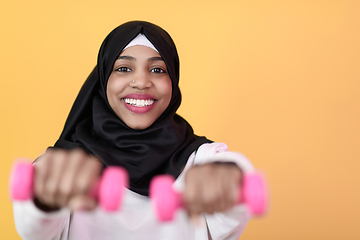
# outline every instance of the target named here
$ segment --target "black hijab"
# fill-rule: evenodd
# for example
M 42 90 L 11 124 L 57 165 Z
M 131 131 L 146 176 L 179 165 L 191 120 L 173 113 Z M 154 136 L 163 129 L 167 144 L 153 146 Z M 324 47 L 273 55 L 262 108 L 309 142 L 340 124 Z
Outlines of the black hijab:
M 181 102 L 181 94 L 178 86 L 179 78 L 179 60 L 175 45 L 168 33 L 158 26 L 145 21 L 132 21 L 119 26 L 106 37 L 99 51 L 97 65 L 86 80 L 77 97 L 70 112 L 61 135 L 54 148 L 71 149 L 80 147 L 86 151 L 99 157 L 105 166 L 114 165 L 126 168 L 130 178 L 130 189 L 142 195 L 148 195 L 148 187 L 153 176 L 160 174 L 169 174 L 178 177 L 186 163 L 189 155 L 201 145 L 212 141 L 205 138 L 194 135 L 192 128 L 183 118 L 176 114 Z M 113 64 L 125 46 L 135 38 L 140 33 L 144 34 L 159 52 L 166 64 L 169 75 L 172 81 L 172 97 L 169 105 L 159 118 L 149 127 L 143 130 L 136 130 L 129 128 L 114 112 L 107 101 L 106 90 L 107 82 L 113 68 Z

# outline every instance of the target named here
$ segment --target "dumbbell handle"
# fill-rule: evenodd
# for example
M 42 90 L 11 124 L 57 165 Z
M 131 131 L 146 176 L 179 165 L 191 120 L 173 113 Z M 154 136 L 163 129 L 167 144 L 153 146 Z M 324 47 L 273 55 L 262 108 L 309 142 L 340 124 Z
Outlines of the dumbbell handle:
M 109 211 L 116 211 L 120 207 L 125 186 L 126 188 L 128 184 L 128 179 L 126 171 L 122 168 L 118 167 L 110 166 L 105 169 L 103 174 L 101 178 L 95 181 L 89 192 L 89 196 L 95 199 L 98 199 L 101 206 L 104 210 Z M 10 193 L 12 197 L 15 201 L 25 201 L 33 198 L 34 167 L 30 162 L 21 159 L 14 165 L 12 175 L 10 181 Z

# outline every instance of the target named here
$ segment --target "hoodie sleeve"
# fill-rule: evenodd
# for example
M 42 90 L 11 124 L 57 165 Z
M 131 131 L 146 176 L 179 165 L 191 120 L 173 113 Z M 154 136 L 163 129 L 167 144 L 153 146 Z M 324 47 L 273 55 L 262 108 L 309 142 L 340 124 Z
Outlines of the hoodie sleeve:
M 25 240 L 63 240 L 67 239 L 67 233 L 69 228 L 70 216 L 70 211 L 65 209 L 58 211 L 50 213 L 46 213 L 37 208 L 33 202 L 34 201 L 27 201 L 23 202 L 19 201 L 13 201 L 13 207 L 15 226 L 19 235 Z

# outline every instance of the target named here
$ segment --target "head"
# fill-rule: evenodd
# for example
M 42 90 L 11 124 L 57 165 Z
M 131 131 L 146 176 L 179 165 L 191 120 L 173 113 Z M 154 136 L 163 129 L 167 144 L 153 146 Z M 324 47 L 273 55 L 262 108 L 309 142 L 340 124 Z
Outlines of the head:
M 178 87 L 179 73 L 179 63 L 176 48 L 171 38 L 164 30 L 157 26 L 150 23 L 137 21 L 126 23 L 113 30 L 104 41 L 99 53 L 98 63 L 101 86 L 101 95 L 115 114 L 129 127 L 133 129 L 146 129 L 159 119 L 169 115 L 174 115 L 181 102 L 181 95 Z
M 156 49 L 140 42 L 136 44 L 131 44 L 138 39 L 145 39 L 142 41 L 148 41 L 144 35 L 140 34 L 129 44 L 120 54 L 114 63 L 112 71 L 108 79 L 106 91 L 107 99 L 110 106 L 119 118 L 129 127 L 133 129 L 145 129 L 152 125 L 161 115 L 169 105 L 172 93 L 172 83 L 166 65 L 164 61 Z

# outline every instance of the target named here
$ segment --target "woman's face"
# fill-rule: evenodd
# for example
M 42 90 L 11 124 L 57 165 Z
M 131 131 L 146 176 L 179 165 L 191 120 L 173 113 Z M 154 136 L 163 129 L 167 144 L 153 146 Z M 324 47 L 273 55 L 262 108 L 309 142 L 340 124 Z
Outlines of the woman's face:
M 108 80 L 106 92 L 109 104 L 118 117 L 129 127 L 133 129 L 145 129 L 152 125 L 166 109 L 170 103 L 172 92 L 172 83 L 165 63 L 158 52 L 151 48 L 140 45 L 136 45 L 128 48 L 123 51 L 115 62 L 111 73 Z

